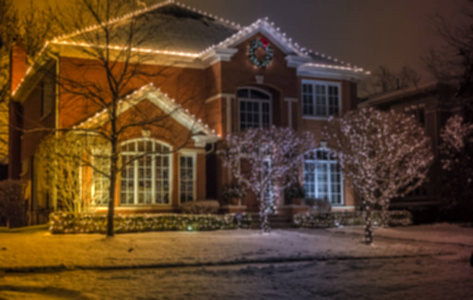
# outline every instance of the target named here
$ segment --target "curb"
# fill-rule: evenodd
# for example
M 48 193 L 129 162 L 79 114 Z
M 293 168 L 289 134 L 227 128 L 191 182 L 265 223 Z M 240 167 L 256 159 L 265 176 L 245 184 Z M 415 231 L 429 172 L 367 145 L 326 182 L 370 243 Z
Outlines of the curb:
M 361 256 L 357 257 L 341 256 L 315 256 L 293 257 L 269 257 L 264 259 L 244 260 L 239 259 L 227 261 L 187 263 L 164 263 L 141 265 L 129 265 L 107 266 L 78 266 L 58 265 L 42 266 L 14 267 L 0 268 L 0 275 L 11 273 L 48 273 L 69 271 L 88 270 L 108 271 L 113 270 L 148 269 L 184 268 L 207 267 L 244 265 L 255 264 L 282 263 L 313 262 L 338 261 L 387 259 L 395 259 L 418 258 L 453 255 L 457 253 L 453 252 L 440 252 L 438 253 L 427 254 L 407 255 L 379 256 Z

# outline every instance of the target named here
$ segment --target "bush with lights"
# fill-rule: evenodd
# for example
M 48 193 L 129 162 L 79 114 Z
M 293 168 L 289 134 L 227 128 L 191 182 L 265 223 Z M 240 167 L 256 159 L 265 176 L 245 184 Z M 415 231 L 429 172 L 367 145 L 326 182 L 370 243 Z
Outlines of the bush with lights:
M 203 231 L 225 229 L 249 228 L 251 223 L 251 216 L 244 213 L 236 214 L 214 215 L 168 214 L 149 214 L 115 215 L 114 220 L 116 233 L 125 233 L 155 231 Z M 107 227 L 107 216 L 104 214 L 91 214 L 89 213 L 77 214 L 65 212 L 50 213 L 50 226 L 49 230 L 54 234 L 89 233 L 106 233 Z
M 298 227 L 313 228 L 323 228 L 358 225 L 365 225 L 364 214 L 366 212 L 360 211 L 349 212 L 345 211 L 340 212 L 322 213 L 313 213 L 296 214 L 294 217 L 294 222 Z M 388 226 L 407 226 L 412 224 L 412 215 L 409 211 L 403 210 L 394 210 L 389 212 Z M 383 215 L 383 211 L 373 211 L 371 217 L 372 221 L 374 225 L 382 225 Z

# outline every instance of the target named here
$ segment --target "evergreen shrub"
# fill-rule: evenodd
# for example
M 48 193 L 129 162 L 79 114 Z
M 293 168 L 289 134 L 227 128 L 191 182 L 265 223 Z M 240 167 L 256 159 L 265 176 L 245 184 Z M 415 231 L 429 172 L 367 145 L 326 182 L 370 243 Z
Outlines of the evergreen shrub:
M 363 217 L 364 211 L 342 211 L 340 212 L 320 213 L 312 212 L 301 214 L 296 214 L 294 217 L 294 222 L 298 227 L 313 228 L 324 228 L 344 226 L 362 225 L 366 224 Z M 412 224 L 412 214 L 406 210 L 393 210 L 389 212 L 389 226 L 407 226 Z M 381 225 L 382 219 L 382 211 L 374 211 L 372 214 L 372 221 L 374 225 Z
M 143 232 L 154 231 L 203 231 L 225 229 L 249 228 L 251 223 L 251 216 L 247 214 L 238 214 L 213 215 L 171 214 L 138 214 L 122 215 L 118 214 L 114 216 L 115 233 L 121 233 Z M 87 213 L 77 214 L 65 212 L 50 213 L 49 221 L 50 231 L 54 234 L 89 233 L 106 233 L 107 229 L 107 218 L 106 214 L 101 214 Z

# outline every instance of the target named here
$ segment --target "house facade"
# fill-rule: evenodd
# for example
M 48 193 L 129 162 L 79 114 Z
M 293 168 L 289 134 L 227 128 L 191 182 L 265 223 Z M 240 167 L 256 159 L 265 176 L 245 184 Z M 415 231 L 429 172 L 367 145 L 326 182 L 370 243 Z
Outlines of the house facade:
M 132 50 L 145 52 L 152 58 L 141 66 L 148 75 L 130 79 L 118 107 L 118 122 L 125 127 L 133 122 L 139 125 L 140 117 L 157 121 L 127 128 L 119 136 L 120 162 L 126 165 L 118 175 L 116 208 L 118 212 L 175 212 L 184 202 L 215 199 L 219 200 L 223 208 L 253 211 L 258 207 L 252 195 L 248 194 L 236 208 L 224 202 L 222 195 L 223 188 L 234 183 L 231 172 L 223 166 L 218 154 L 225 148 L 225 135 L 254 127 L 282 126 L 313 133 L 318 141 L 322 140 L 322 132 L 328 117 L 341 115 L 357 106 L 356 83 L 367 74 L 364 70 L 325 55 L 304 48 L 295 43 L 265 18 L 243 27 L 169 0 L 126 16 L 120 22 L 142 15 L 149 15 L 153 22 L 162 22 L 165 30 L 156 33 L 156 40 L 146 44 L 146 48 Z M 37 180 L 43 175 L 37 166 L 37 154 L 39 143 L 50 133 L 64 130 L 87 131 L 110 126 L 107 111 L 80 93 L 72 93 L 65 82 L 73 82 L 84 89 L 86 82 L 106 86 L 106 75 L 93 66 L 99 63 L 86 54 L 85 48 L 95 46 L 80 42 L 80 33 L 51 40 L 28 69 L 23 49 L 17 46 L 12 55 L 12 88 L 14 101 L 10 107 L 10 178 L 23 180 L 30 185 L 29 202 L 30 223 L 43 223 L 50 209 L 51 196 L 43 194 Z M 309 153 L 301 172 L 307 197 L 328 199 L 335 209 L 354 209 L 355 198 L 336 161 L 331 158 L 328 144 Z M 104 176 L 92 168 L 82 167 L 80 174 L 82 181 L 80 188 L 82 200 L 92 203 L 105 203 L 107 182 Z M 106 210 L 105 206 L 98 205 L 97 210 Z M 100 155 L 93 158 L 99 165 Z M 47 127 L 52 130 L 34 130 Z

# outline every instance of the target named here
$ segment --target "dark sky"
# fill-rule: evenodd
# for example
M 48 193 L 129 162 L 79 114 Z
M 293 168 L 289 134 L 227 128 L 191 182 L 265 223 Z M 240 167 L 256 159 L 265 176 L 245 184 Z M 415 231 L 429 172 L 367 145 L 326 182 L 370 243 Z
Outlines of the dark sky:
M 429 75 L 425 72 L 420 58 L 430 47 L 438 45 L 439 41 L 432 29 L 431 22 L 431 17 L 437 13 L 453 18 L 458 15 L 461 7 L 466 5 L 467 0 L 181 0 L 180 2 L 187 4 L 207 12 L 244 25 L 248 25 L 258 19 L 266 16 L 291 37 L 302 46 L 340 59 L 372 71 L 379 65 L 385 65 L 394 70 L 399 70 L 402 66 L 407 65 L 421 72 L 424 81 L 428 80 Z M 28 4 L 30 0 L 14 0 L 19 5 Z M 39 3 L 43 0 L 36 0 L 35 3 Z

